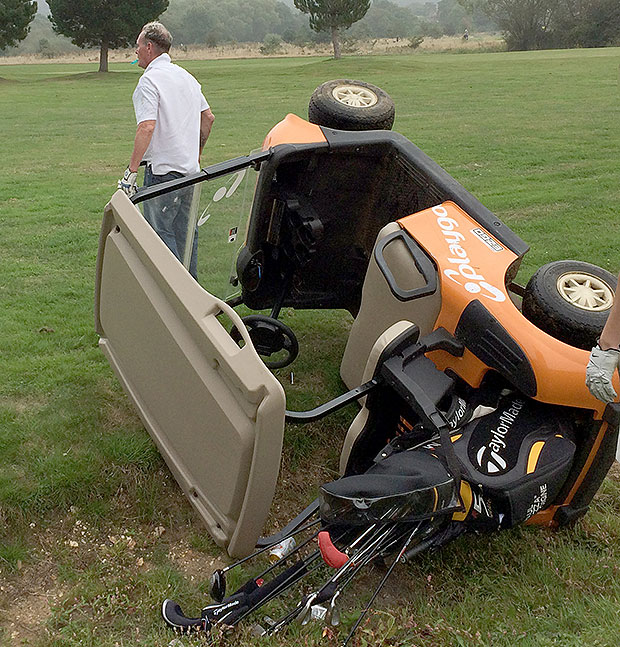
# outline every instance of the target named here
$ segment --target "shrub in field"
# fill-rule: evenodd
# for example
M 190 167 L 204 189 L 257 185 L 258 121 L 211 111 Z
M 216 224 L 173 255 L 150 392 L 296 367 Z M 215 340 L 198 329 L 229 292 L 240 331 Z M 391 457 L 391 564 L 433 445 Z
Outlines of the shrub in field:
M 273 34 L 267 34 L 264 39 L 263 43 L 259 49 L 260 53 L 264 55 L 272 55 L 277 54 L 282 52 L 282 47 L 281 49 L 282 41 L 279 35 Z

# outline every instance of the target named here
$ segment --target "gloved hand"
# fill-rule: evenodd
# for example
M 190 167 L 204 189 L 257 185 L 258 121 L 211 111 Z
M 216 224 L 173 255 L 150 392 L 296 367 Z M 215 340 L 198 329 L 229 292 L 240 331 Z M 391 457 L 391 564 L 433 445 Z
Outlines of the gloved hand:
M 122 178 L 118 182 L 118 188 L 123 190 L 130 198 L 136 193 L 138 189 L 137 184 L 137 172 L 131 172 L 128 166 L 124 173 Z
M 620 350 L 614 349 L 603 350 L 597 345 L 592 349 L 586 370 L 586 385 L 592 394 L 598 399 L 606 403 L 614 401 L 617 395 L 612 385 L 612 378 L 615 371 L 618 367 L 620 359 Z

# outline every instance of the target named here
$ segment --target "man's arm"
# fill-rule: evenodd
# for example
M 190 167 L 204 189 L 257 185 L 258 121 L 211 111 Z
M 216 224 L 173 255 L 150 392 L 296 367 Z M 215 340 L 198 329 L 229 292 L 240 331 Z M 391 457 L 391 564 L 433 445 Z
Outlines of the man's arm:
M 606 323 L 603 329 L 597 345 L 592 349 L 586 369 L 586 386 L 595 397 L 604 402 L 610 402 L 616 399 L 617 395 L 612 383 L 613 378 L 620 362 L 620 302 L 617 291 Z
M 611 348 L 616 349 L 620 348 L 620 299 L 615 298 L 606 323 L 602 331 L 599 342 L 600 348 L 605 350 Z M 620 275 L 618 278 L 620 286 Z
M 200 117 L 200 134 L 199 155 L 199 159 L 200 159 L 203 149 L 209 136 L 215 117 L 212 112 L 210 108 L 202 111 Z
M 156 125 L 156 120 L 146 120 L 139 123 L 136 130 L 133 152 L 130 160 L 129 167 L 130 172 L 137 172 L 138 168 L 149 145 Z

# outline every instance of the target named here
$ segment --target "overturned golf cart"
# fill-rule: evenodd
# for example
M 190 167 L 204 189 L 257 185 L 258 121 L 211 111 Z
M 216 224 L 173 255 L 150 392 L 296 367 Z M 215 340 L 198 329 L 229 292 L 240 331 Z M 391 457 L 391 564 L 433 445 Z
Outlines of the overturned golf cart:
M 295 535 L 295 547 L 236 591 L 226 592 L 225 569 L 213 574 L 213 601 L 197 617 L 187 618 L 173 601 L 165 601 L 162 614 L 172 627 L 208 629 L 215 624 L 233 625 L 316 569 L 326 569 L 325 583 L 262 631 L 273 634 L 291 621 L 326 615 L 333 622 L 336 597 L 368 562 L 394 554 L 387 578 L 396 564 L 428 548 L 439 546 L 469 530 L 496 530 L 522 523 L 561 526 L 583 516 L 615 457 L 620 409 L 595 400 L 584 386 L 588 352 L 601 330 L 615 293 L 615 277 L 598 267 L 578 261 L 557 261 L 539 269 L 525 288 L 513 282 L 528 245 L 407 138 L 390 130 L 394 113 L 390 98 L 373 85 L 345 80 L 325 83 L 312 96 L 309 122 L 290 114 L 270 130 L 260 151 L 205 168 L 196 175 L 140 190 L 131 200 L 119 190 L 106 207 L 100 239 L 96 286 L 96 327 L 103 350 L 181 487 L 215 539 L 230 555 L 245 558 L 258 546 L 260 554 Z M 276 486 L 285 421 L 303 425 L 354 402 L 358 403 L 341 446 L 340 479 L 321 486 L 319 498 L 277 535 L 261 537 Z M 284 389 L 269 369 L 288 365 L 303 351 L 293 330 L 278 318 L 283 309 L 345 309 L 354 319 L 340 365 L 344 393 L 310 411 L 287 411 Z M 145 204 L 162 209 L 183 192 L 191 192 L 194 205 L 184 255 L 177 259 L 141 216 Z M 200 277 L 222 282 L 221 294 L 206 290 Z M 226 205 L 226 216 L 215 215 L 217 205 Z M 220 243 L 230 248 L 224 254 L 213 251 Z M 187 270 L 196 261 L 198 281 Z

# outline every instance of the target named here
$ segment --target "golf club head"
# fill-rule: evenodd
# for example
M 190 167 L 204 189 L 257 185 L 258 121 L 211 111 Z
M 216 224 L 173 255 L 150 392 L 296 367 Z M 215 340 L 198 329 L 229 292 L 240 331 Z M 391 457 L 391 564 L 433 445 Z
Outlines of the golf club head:
M 209 591 L 212 599 L 218 602 L 222 602 L 226 593 L 226 579 L 225 572 L 221 569 L 217 569 L 211 575 Z
M 310 619 L 312 603 L 316 597 L 316 593 L 312 593 L 305 597 L 303 601 L 304 605 L 301 609 L 297 615 L 295 619 L 298 624 L 304 625 L 308 623 Z
M 340 623 L 340 612 L 338 608 L 334 606 L 329 609 L 327 618 L 327 622 L 332 626 L 338 626 Z
M 311 607 L 302 624 L 306 624 L 312 621 L 324 621 L 326 617 L 327 613 L 327 608 L 318 604 Z
M 339 595 L 340 595 L 340 591 L 337 591 L 335 595 L 332 598 L 328 607 L 325 619 L 326 623 L 332 626 L 338 626 L 340 623 L 340 613 L 338 608 L 336 605 L 336 601 Z

